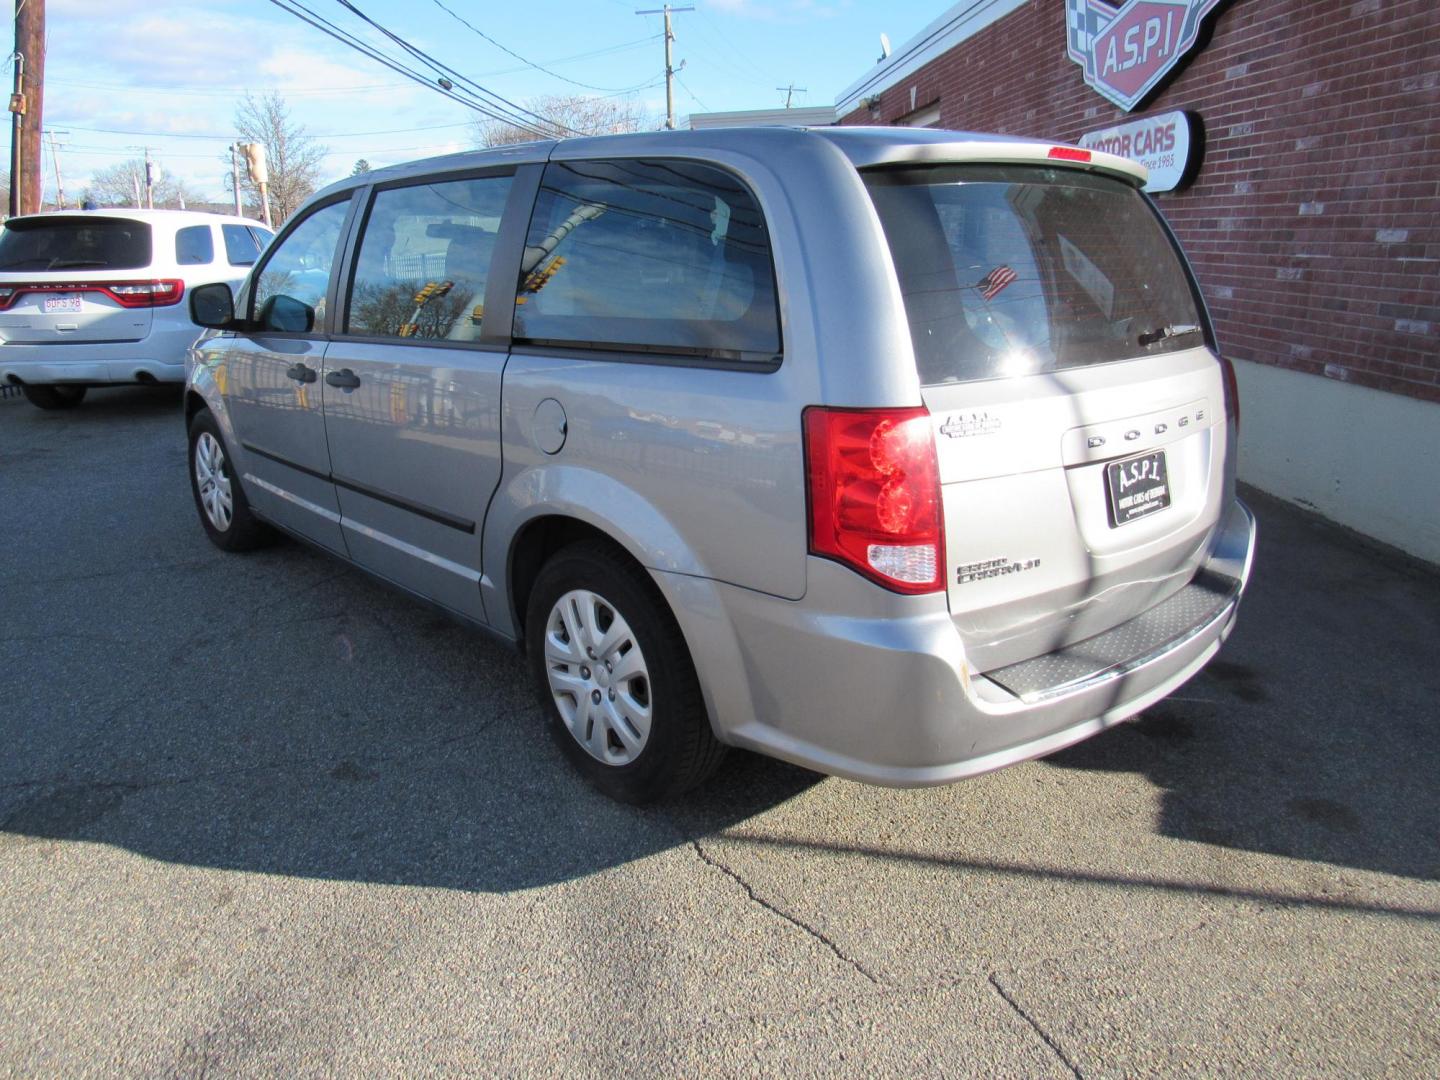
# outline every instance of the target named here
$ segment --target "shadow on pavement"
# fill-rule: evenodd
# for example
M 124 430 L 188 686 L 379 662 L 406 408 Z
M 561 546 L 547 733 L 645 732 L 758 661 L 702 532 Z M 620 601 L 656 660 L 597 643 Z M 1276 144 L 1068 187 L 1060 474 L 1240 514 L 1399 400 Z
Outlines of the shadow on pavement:
M 1245 494 L 1261 517 L 1256 567 L 1234 634 L 1218 659 L 1196 678 L 1138 720 L 1046 759 L 1055 768 L 1140 772 L 1164 792 L 1159 829 L 1165 836 L 1423 879 L 1440 880 L 1440 668 L 1435 662 L 1440 630 L 1440 578 L 1421 565 L 1396 558 L 1266 496 Z
M 776 807 L 817 783 L 815 774 L 739 753 L 710 785 L 676 805 L 639 810 L 614 804 L 581 784 L 549 741 L 519 657 L 302 546 L 286 543 L 248 557 L 226 557 L 209 546 L 192 517 L 177 396 L 168 390 L 99 392 L 76 412 L 0 425 L 0 460 L 39 455 L 31 468 L 0 470 L 0 503 L 27 509 L 0 551 L 0 746 L 0 847 L 84 840 L 179 864 L 325 879 L 506 891 L 572 880 L 676 848 Z M 1440 578 L 1382 556 L 1277 503 L 1256 497 L 1262 541 L 1253 585 L 1222 660 L 1141 720 L 1050 758 L 1045 768 L 1139 772 L 1165 791 L 1159 830 L 1185 840 L 1423 878 L 1440 878 L 1440 785 L 1434 704 L 1440 695 L 1434 643 L 1440 635 Z M 130 417 L 122 438 L 90 439 L 111 415 Z M 88 503 L 66 479 L 86 475 Z

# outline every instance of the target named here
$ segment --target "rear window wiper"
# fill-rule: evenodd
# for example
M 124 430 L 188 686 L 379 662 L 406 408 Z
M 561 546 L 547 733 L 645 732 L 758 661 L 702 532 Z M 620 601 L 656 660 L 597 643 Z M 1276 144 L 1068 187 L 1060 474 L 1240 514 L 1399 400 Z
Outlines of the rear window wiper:
M 55 260 L 50 263 L 48 269 L 89 267 L 100 268 L 107 268 L 110 263 L 106 260 Z
M 1169 338 L 1203 332 L 1199 325 L 1188 324 L 1164 325 L 1151 332 L 1141 333 L 1138 337 L 1138 343 L 1143 347 L 1148 346 Z

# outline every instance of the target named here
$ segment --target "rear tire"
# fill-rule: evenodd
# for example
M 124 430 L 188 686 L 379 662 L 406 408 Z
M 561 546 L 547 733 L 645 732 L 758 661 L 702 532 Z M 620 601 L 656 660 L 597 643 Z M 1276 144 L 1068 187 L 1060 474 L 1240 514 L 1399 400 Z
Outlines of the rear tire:
M 649 576 L 605 542 L 587 541 L 562 549 L 542 567 L 528 599 L 525 635 L 532 676 L 548 717 L 548 725 L 562 752 L 595 787 L 619 801 L 640 804 L 675 795 L 699 785 L 713 773 L 727 749 L 713 735 L 692 661 L 675 620 Z
M 31 404 L 44 410 L 50 411 L 70 409 L 76 407 L 83 401 L 88 388 L 84 385 L 62 384 L 32 384 L 26 383 L 21 386 L 22 393 Z
M 274 531 L 256 518 L 250 509 L 217 423 L 208 409 L 200 409 L 191 420 L 189 428 L 189 470 L 192 492 L 202 526 L 212 543 L 226 552 L 250 551 L 270 543 L 274 537 Z

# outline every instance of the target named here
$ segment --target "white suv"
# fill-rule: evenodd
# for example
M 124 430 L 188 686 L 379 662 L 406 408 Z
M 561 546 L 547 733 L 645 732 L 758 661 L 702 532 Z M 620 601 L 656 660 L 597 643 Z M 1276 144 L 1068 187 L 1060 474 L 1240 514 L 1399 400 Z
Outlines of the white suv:
M 78 406 L 90 385 L 183 383 L 187 350 L 200 332 L 183 301 L 186 290 L 202 284 L 224 282 L 236 288 L 273 234 L 263 226 L 243 218 L 189 211 L 119 209 L 58 212 L 12 218 L 0 233 L 0 381 L 20 386 L 29 402 L 47 410 Z

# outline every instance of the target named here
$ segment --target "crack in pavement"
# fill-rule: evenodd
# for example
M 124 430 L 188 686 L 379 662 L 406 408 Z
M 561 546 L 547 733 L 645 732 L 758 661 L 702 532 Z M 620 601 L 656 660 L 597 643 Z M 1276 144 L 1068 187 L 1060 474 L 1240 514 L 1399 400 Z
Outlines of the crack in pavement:
M 1053 1039 L 1035 1019 L 1031 1017 L 1003 987 L 995 973 L 990 973 L 987 981 L 1003 1001 L 1034 1030 L 1076 1080 L 1083 1080 L 1082 1072 L 1063 1050 L 1057 1041 Z
M 706 865 L 719 871 L 742 887 L 751 901 L 794 926 L 829 949 L 839 960 L 852 968 L 874 985 L 883 985 L 882 981 L 860 962 L 846 954 L 830 937 L 799 918 L 761 897 L 751 885 L 737 872 L 705 851 L 698 841 L 691 839 L 690 845 L 700 860 Z

